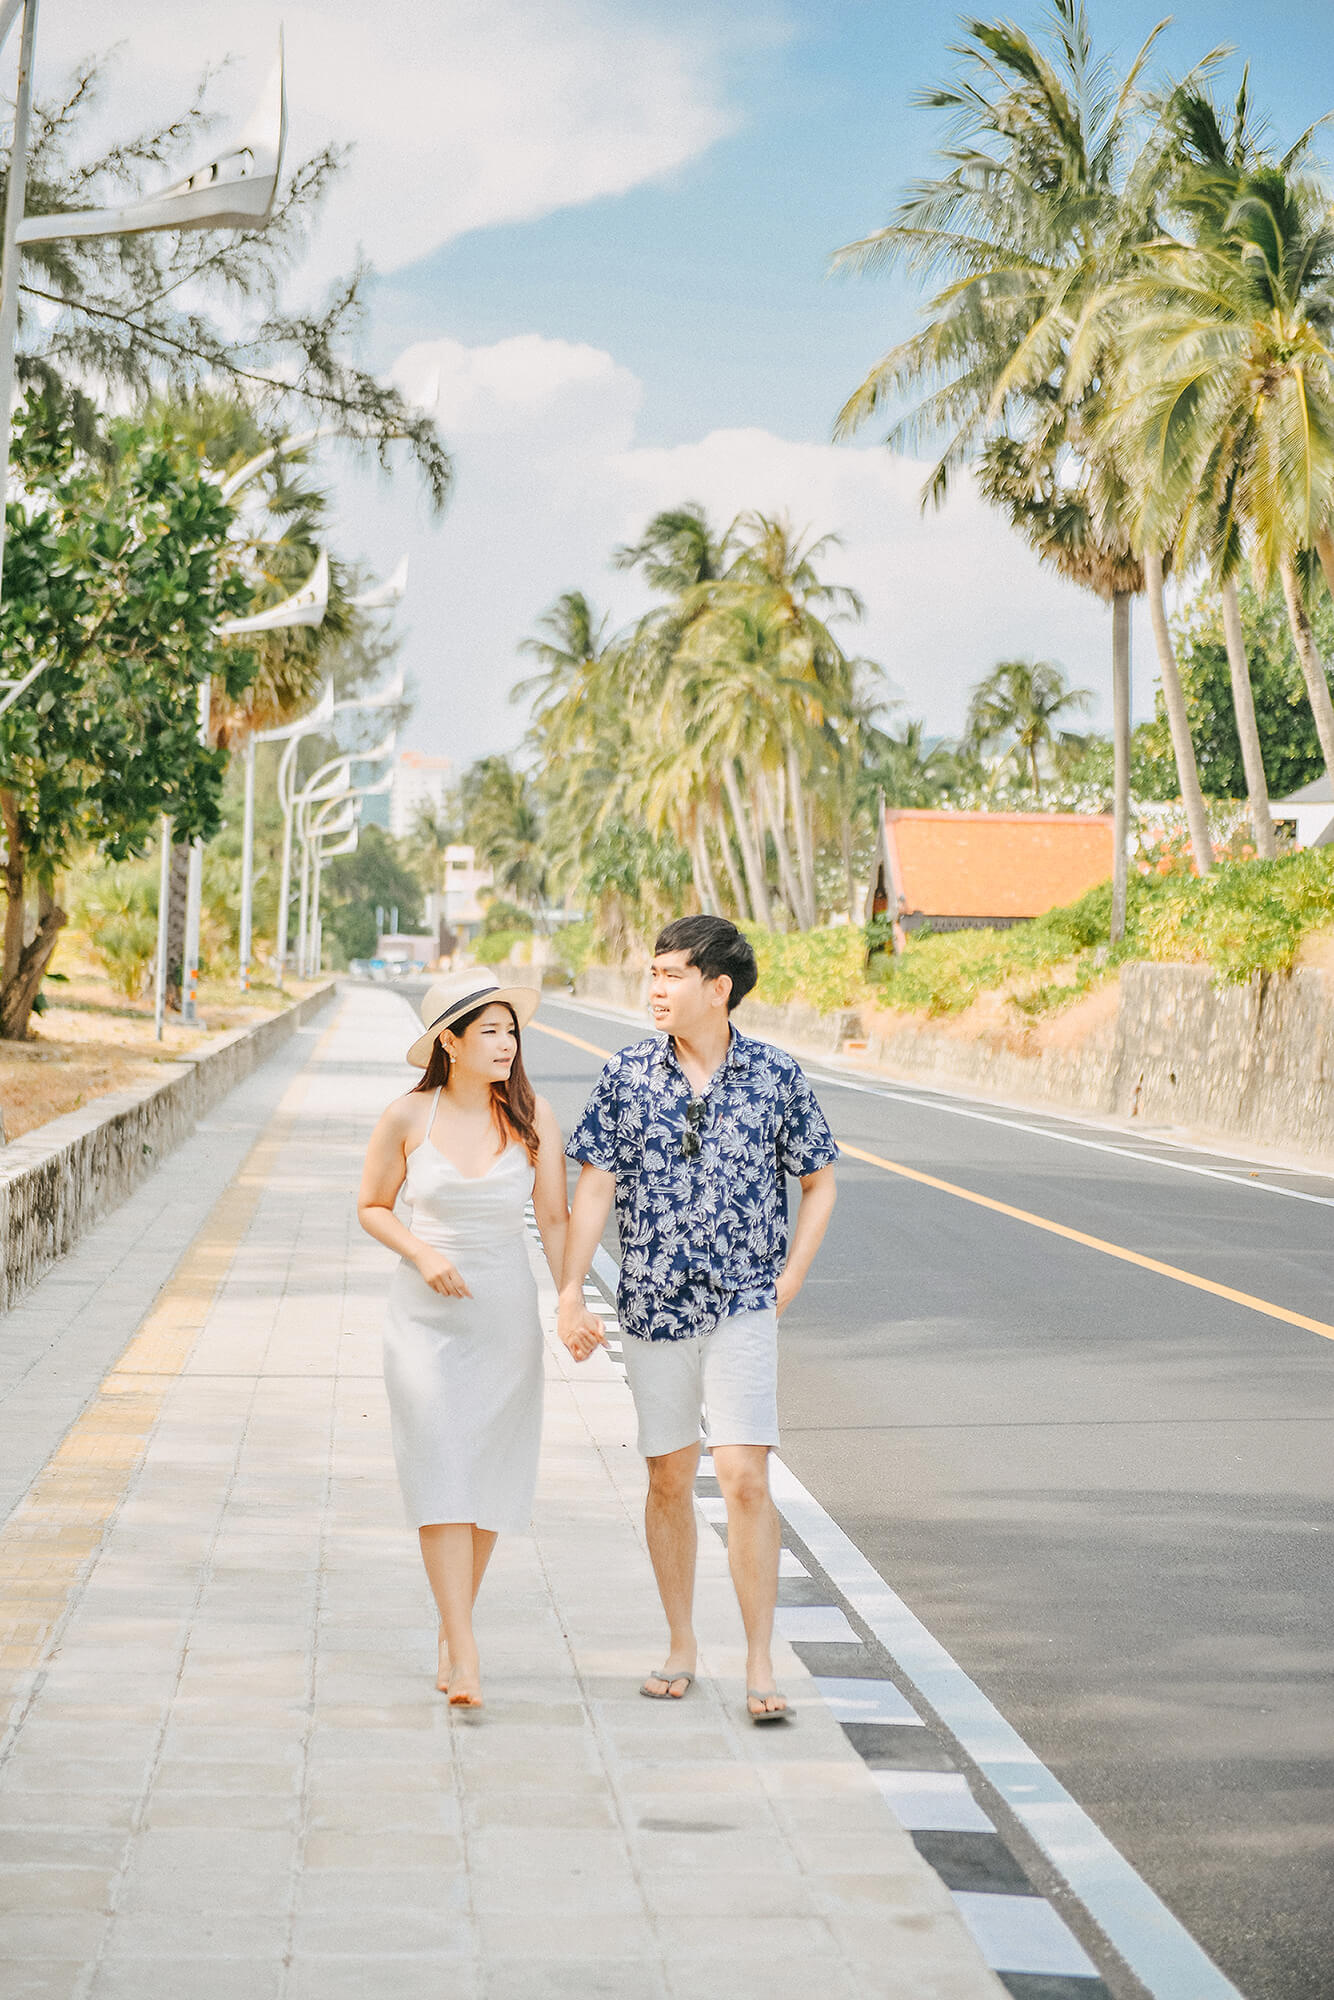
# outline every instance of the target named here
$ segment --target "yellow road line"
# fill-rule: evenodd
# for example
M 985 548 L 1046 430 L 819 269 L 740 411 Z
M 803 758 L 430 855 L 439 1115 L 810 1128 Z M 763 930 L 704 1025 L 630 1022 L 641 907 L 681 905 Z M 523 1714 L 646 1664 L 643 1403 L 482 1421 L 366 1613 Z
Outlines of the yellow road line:
M 839 1141 L 844 1155 L 1002 1215 L 1279 1321 L 1334 1340 L 1334 1326 L 1060 1223 Z M 614 1053 L 537 1021 L 529 1024 L 595 1055 L 604 1057 Z
M 566 1031 L 556 1029 L 545 1022 L 534 1019 L 527 1024 L 526 1032 L 531 1029 L 538 1029 L 543 1033 L 568 1043 L 590 1054 L 604 1058 L 608 1057 L 616 1052 L 599 1047 Z
M 1334 1339 L 1334 1326 L 1100 1238 L 839 1141 L 845 1155 L 1029 1225 L 1140 1268 L 1171 1279 L 1279 1321 Z
M 222 1193 L 133 1338 L 0 1531 L 0 1727 L 19 1714 L 32 1678 L 102 1542 L 141 1460 L 172 1384 L 182 1371 L 294 1127 L 296 1103 L 308 1077 L 303 1066 L 235 1178 Z M 316 1047 L 317 1058 L 332 1028 Z

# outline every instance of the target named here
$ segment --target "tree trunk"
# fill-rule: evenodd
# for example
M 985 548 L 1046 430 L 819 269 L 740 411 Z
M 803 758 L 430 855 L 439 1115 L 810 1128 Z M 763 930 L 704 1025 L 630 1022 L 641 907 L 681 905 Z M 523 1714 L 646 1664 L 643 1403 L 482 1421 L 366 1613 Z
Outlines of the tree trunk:
M 1213 860 L 1206 808 L 1201 790 L 1185 700 L 1166 615 L 1161 551 L 1149 549 L 1144 554 L 1144 573 L 1165 704 L 1191 843 L 1198 873 L 1203 876 L 1212 871 Z
M 177 1013 L 181 1011 L 190 851 L 190 843 L 177 842 L 172 845 L 166 937 L 166 1001 L 169 1012 Z
M 67 922 L 67 914 L 56 906 L 49 887 L 43 882 L 38 890 L 38 924 L 33 939 L 21 949 L 14 979 L 6 981 L 0 1000 L 0 1039 L 21 1040 L 26 1036 L 31 1012 L 60 932 Z
M 801 918 L 804 928 L 814 928 L 817 920 L 817 908 L 812 834 L 796 743 L 789 740 L 786 749 L 786 768 L 796 841 L 797 857 L 804 906 Z
M 1317 651 L 1309 618 L 1302 600 L 1299 580 L 1291 562 L 1285 560 L 1280 569 L 1290 624 L 1327 773 L 1334 783 L 1334 708 L 1324 670 Z
M 751 916 L 741 875 L 738 871 L 729 833 L 720 804 L 715 800 L 712 807 L 712 819 L 721 854 L 730 882 L 736 914 L 741 922 L 747 921 Z
M 1114 780 L 1113 784 L 1114 852 L 1113 889 L 1109 941 L 1113 946 L 1123 940 L 1126 927 L 1130 823 L 1131 613 L 1132 599 L 1129 593 L 1119 592 L 1113 596 L 1113 659 L 1112 663 Z
M 722 765 L 722 779 L 732 814 L 743 862 L 751 907 L 756 921 L 766 929 L 771 928 L 771 914 L 762 851 L 757 845 L 755 831 L 737 779 L 734 763 L 730 757 L 724 757 Z
M 1246 780 L 1249 809 L 1257 855 L 1270 860 L 1277 856 L 1277 844 L 1256 717 L 1235 579 L 1228 577 L 1221 586 L 1223 624 L 1229 667 L 1234 711 Z
M 708 849 L 707 828 L 697 808 L 692 814 L 690 848 L 696 885 L 704 912 L 710 914 L 719 914 L 721 906 L 717 886 Z
M 17 975 L 24 941 L 25 905 L 25 857 L 21 833 L 17 799 L 11 791 L 0 792 L 0 806 L 6 846 L 5 873 L 6 908 L 3 951 L 3 963 L 0 990 L 7 992 Z
M 850 924 L 856 925 L 864 921 L 864 913 L 856 907 L 855 885 L 853 867 L 851 809 L 846 807 L 842 815 L 841 836 L 842 856 L 848 917 Z
M 756 766 L 755 787 L 775 845 L 780 880 L 795 923 L 798 929 L 808 928 L 803 918 L 803 899 L 787 843 L 780 801 L 775 800 L 774 793 L 762 768 Z

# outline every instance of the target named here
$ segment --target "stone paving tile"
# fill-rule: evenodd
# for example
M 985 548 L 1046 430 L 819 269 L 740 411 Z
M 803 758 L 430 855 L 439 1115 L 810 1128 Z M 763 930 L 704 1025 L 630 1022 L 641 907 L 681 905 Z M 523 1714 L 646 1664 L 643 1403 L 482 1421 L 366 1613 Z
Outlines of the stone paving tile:
M 87 1967 L 79 1960 L 30 1960 L 13 1962 L 5 1967 L 5 2000 L 81 2000 L 86 1991 Z
M 282 1962 L 253 1958 L 211 1962 L 199 1959 L 155 1960 L 112 1959 L 104 1961 L 95 1974 L 88 2000 L 144 2000 L 148 1994 L 189 1994 L 189 2000 L 279 2000 L 285 1978 Z
M 259 1144 L 267 1190 L 252 1211 L 219 1204 L 174 1277 L 175 1262 L 207 1215 L 159 1196 L 144 1211 L 175 1218 L 173 1257 L 160 1256 L 152 1345 L 135 1333 L 136 1281 L 103 1238 L 65 1291 L 64 1348 L 21 1393 L 44 1402 L 52 1442 L 95 1392 L 116 1350 L 85 1336 L 101 1306 L 150 1375 L 113 1374 L 125 1419 L 90 1481 L 68 1474 L 66 1526 L 32 1518 L 51 1551 L 46 1603 L 71 1595 L 55 1649 L 12 1684 L 20 1722 L 0 1766 L 0 1955 L 8 1958 L 4 2000 L 29 1992 L 79 2000 L 563 2000 L 696 2000 L 701 1992 L 842 2000 L 996 2000 L 1000 1993 L 942 1887 L 889 1813 L 864 1767 L 785 1650 L 779 1668 L 801 1710 L 799 1730 L 755 1733 L 744 1719 L 742 1634 L 720 1544 L 704 1537 L 700 1566 L 701 1679 L 682 1709 L 650 1708 L 635 1691 L 662 1648 L 660 1616 L 641 1539 L 642 1479 L 626 1391 L 603 1356 L 577 1374 L 553 1342 L 547 1358 L 548 1423 L 535 1536 L 502 1541 L 478 1612 L 489 1706 L 481 1717 L 453 1717 L 434 1689 L 434 1617 L 394 1481 L 377 1347 L 388 1258 L 356 1231 L 350 1200 L 366 1129 L 405 1076 L 393 1058 L 409 1016 L 395 995 L 352 989 L 302 1075 L 277 1074 L 234 1110 L 233 1154 L 286 1082 L 280 1121 Z M 210 1285 L 206 1317 L 180 1288 Z
M 331 1956 L 304 1956 L 293 1959 L 283 2000 L 482 2000 L 483 1993 L 474 1964 L 455 1955 L 446 1956 L 421 1953 L 409 1957 Z

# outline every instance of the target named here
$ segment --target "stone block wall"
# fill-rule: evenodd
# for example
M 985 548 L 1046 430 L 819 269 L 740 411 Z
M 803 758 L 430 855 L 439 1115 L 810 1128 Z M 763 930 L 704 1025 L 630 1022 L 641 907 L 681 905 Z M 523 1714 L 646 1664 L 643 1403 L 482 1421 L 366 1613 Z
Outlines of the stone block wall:
M 0 1247 L 4 1251 L 0 1278 L 0 1311 L 8 1307 L 88 1230 L 132 1191 L 224 1096 L 329 1001 L 335 989 L 332 982 L 269 1020 L 235 1030 L 198 1056 L 164 1065 L 164 1076 L 101 1097 L 6 1146 L 0 1157 Z
M 1334 1158 L 1334 989 L 1324 971 L 1300 968 L 1288 976 L 1260 976 L 1241 986 L 1218 986 L 1207 967 L 1136 962 L 1122 968 L 1116 1017 L 1082 1044 L 1023 1052 L 987 1039 L 947 1032 L 929 1021 L 868 1040 L 868 1061 L 894 1077 L 1006 1100 L 1186 1128 L 1217 1140 Z M 836 1053 L 857 1026 L 848 1014 L 821 1015 L 807 1006 L 768 1007 L 746 1000 L 736 1017 L 744 1031 L 783 1040 L 812 1053 Z M 576 982 L 580 996 L 643 1012 L 648 978 L 613 968 L 591 967 Z

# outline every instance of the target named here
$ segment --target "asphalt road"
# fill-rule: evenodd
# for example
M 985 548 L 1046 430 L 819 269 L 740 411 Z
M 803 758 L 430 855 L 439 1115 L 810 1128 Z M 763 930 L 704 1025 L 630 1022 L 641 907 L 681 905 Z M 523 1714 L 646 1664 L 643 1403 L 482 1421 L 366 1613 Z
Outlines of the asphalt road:
M 782 1449 L 788 1464 L 1250 2000 L 1331 2000 L 1334 1974 L 1334 1340 L 865 1161 L 845 1159 L 831 1234 L 801 1300 L 783 1322 Z M 816 1081 L 839 1140 L 870 1154 L 1303 1316 L 1332 1321 L 1334 1183 L 1184 1150 L 1152 1135 L 1132 1139 L 1040 1114 L 1009 1113 L 904 1086 L 859 1092 Z M 524 1047 L 534 1081 L 569 1130 L 600 1065 L 591 1053 L 531 1029 Z M 540 1019 L 609 1051 L 643 1030 L 548 996 Z M 1323 1198 L 1299 1201 L 1270 1191 L 1280 1186 Z

